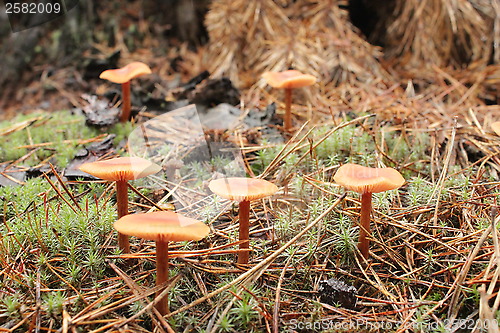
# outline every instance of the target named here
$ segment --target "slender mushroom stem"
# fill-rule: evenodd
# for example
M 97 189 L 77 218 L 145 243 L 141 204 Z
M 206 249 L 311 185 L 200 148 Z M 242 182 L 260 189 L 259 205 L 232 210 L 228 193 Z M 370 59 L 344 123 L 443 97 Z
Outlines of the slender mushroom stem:
M 129 81 L 122 84 L 122 110 L 120 120 L 123 124 L 123 122 L 128 122 L 130 118 L 131 109 L 130 90 L 130 81 Z
M 241 242 L 239 246 L 240 251 L 238 255 L 238 264 L 248 264 L 249 260 L 249 226 L 250 204 L 250 200 L 244 200 L 239 203 L 239 239 Z
M 359 241 L 358 247 L 363 257 L 367 259 L 369 255 L 369 241 L 367 238 L 367 236 L 370 231 L 370 217 L 372 202 L 372 195 L 371 191 L 366 193 L 362 193 L 361 210 L 360 224 Z
M 157 270 L 156 285 L 158 286 L 164 284 L 169 278 L 169 263 L 168 256 L 169 248 L 168 241 L 156 241 L 156 260 Z M 159 300 L 155 307 L 157 308 L 161 315 L 165 315 L 169 313 L 168 292 L 163 298 Z M 156 294 L 160 294 L 160 291 Z
M 284 126 L 284 130 L 289 132 L 292 127 L 291 109 L 292 99 L 292 88 L 285 88 L 285 105 Z
M 128 185 L 126 180 L 117 180 L 116 183 L 116 191 L 117 203 L 118 219 L 128 214 Z M 118 244 L 123 253 L 130 253 L 130 248 L 129 237 L 118 232 Z

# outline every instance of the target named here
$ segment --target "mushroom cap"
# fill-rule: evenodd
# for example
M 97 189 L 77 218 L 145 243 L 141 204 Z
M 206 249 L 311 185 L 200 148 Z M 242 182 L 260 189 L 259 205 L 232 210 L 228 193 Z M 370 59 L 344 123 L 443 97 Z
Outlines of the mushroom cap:
M 495 134 L 500 136 L 500 121 L 496 122 L 493 122 L 491 125 L 492 130 L 496 133 Z
M 114 83 L 122 84 L 127 82 L 136 77 L 147 74 L 151 74 L 151 70 L 147 64 L 140 62 L 133 62 L 123 67 L 118 69 L 114 69 L 106 70 L 101 73 L 99 77 L 110 81 Z
M 209 187 L 212 192 L 223 198 L 240 202 L 243 201 L 250 201 L 260 199 L 274 194 L 278 190 L 277 186 L 268 181 L 261 179 L 238 177 L 233 177 L 231 178 L 222 178 L 213 180 L 209 183 Z
M 130 236 L 134 236 L 149 240 L 160 241 L 181 241 L 200 240 L 209 234 L 210 228 L 204 223 L 171 211 L 158 211 L 149 213 L 130 214 L 122 217 L 114 223 L 114 227 L 119 233 Z
M 305 74 L 297 70 L 289 70 L 281 72 L 265 72 L 262 76 L 267 82 L 271 86 L 275 88 L 289 88 L 287 89 L 299 88 L 312 85 L 316 82 L 316 77 L 312 76 L 314 75 Z
M 160 166 L 143 158 L 137 157 L 120 157 L 111 159 L 82 164 L 79 168 L 80 170 L 99 178 L 110 181 L 127 181 L 142 178 L 158 172 L 162 169 Z
M 350 190 L 360 193 L 376 193 L 399 188 L 405 183 L 405 180 L 399 172 L 392 168 L 374 168 L 366 167 L 355 164 L 343 164 L 337 171 L 333 179 L 339 184 Z

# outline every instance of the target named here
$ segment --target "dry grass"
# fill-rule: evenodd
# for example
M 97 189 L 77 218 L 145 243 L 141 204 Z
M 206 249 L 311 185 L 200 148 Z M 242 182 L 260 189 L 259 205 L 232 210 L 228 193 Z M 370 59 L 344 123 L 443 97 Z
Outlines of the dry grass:
M 202 58 L 214 76 L 228 76 L 241 87 L 251 87 L 243 99 L 248 107 L 263 107 L 257 100 L 265 92 L 260 89 L 265 85 L 259 76 L 265 71 L 293 68 L 318 76 L 320 84 L 297 93 L 301 106 L 296 106 L 293 111 L 306 119 L 315 119 L 317 113 L 327 115 L 345 110 L 381 112 L 400 120 L 412 121 L 420 116 L 431 124 L 448 122 L 454 115 L 464 119 L 470 108 L 477 108 L 479 117 L 496 117 L 500 81 L 499 52 L 496 40 L 500 39 L 498 6 L 495 1 L 472 2 L 464 1 L 411 1 L 399 2 L 394 14 L 385 23 L 385 41 L 388 45 L 383 51 L 362 39 L 358 31 L 349 21 L 347 12 L 339 7 L 340 1 L 304 1 L 284 2 L 268 0 L 254 1 L 247 5 L 237 1 L 218 0 L 213 2 L 206 23 L 212 42 L 207 46 Z M 272 100 L 279 103 L 283 100 L 279 92 L 274 92 L 266 101 Z M 422 112 L 414 113 L 416 107 Z
M 213 2 L 206 19 L 207 28 L 212 42 L 208 47 L 209 54 L 207 63 L 214 76 L 224 75 L 230 77 L 232 81 L 241 86 L 246 87 L 255 83 L 263 72 L 285 70 L 290 67 L 316 76 L 324 83 L 331 82 L 335 83 L 360 81 L 366 83 L 389 77 L 377 60 L 382 55 L 379 49 L 363 40 L 349 21 L 347 12 L 339 8 L 337 0 L 319 1 L 297 1 L 283 6 L 271 0 L 254 1 L 250 2 L 219 0 Z
M 499 64 L 500 59 L 499 55 L 500 49 L 498 42 L 500 35 L 498 28 L 500 11 L 498 1 L 440 0 L 427 0 L 423 1 L 397 1 L 393 15 L 384 19 L 384 30 L 385 57 L 394 60 L 398 66 L 415 69 L 432 65 L 461 67 L 465 64 L 472 64 L 476 67 L 486 65 L 491 62 Z

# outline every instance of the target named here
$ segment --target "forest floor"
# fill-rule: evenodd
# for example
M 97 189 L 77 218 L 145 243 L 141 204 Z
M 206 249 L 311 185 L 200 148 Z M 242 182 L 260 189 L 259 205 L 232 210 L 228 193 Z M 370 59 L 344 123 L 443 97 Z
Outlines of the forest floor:
M 405 78 L 393 86 L 376 81 L 371 87 L 319 83 L 314 89 L 296 93 L 293 106 L 294 131 L 282 131 L 283 93 L 256 85 L 242 90 L 234 124 L 226 124 L 203 131 L 189 106 L 179 119 L 164 112 L 197 101 L 198 115 L 203 120 L 213 103 L 200 100 L 208 81 L 203 79 L 192 87 L 186 82 L 203 72 L 197 53 L 181 46 L 163 63 L 144 53 L 128 54 L 123 60 L 152 60 L 156 74 L 137 80 L 133 100 L 137 116 L 131 124 L 89 125 L 89 114 L 103 119 L 105 110 L 119 108 L 119 88 L 96 79 L 84 84 L 81 71 L 67 69 L 46 75 L 19 92 L 18 103 L 9 105 L 9 119 L 0 124 L 0 200 L 2 207 L 0 230 L 0 332 L 349 332 L 479 332 L 498 325 L 500 259 L 498 199 L 500 192 L 499 138 L 490 126 L 500 112 L 489 89 L 467 84 L 465 71 L 433 68 L 428 82 Z M 161 318 L 151 305 L 155 297 L 154 243 L 132 238 L 132 255 L 122 255 L 116 245 L 114 186 L 78 172 L 78 166 L 91 159 L 143 153 L 137 140 L 146 125 L 157 131 L 147 157 L 163 166 L 163 173 L 130 184 L 130 212 L 175 209 L 204 221 L 212 231 L 203 241 L 172 244 L 172 266 L 169 293 L 171 313 Z M 391 167 L 399 170 L 407 182 L 399 189 L 374 195 L 370 257 L 362 260 L 357 249 L 361 197 L 337 185 L 332 178 L 339 166 L 346 163 Z M 235 264 L 238 241 L 237 205 L 210 194 L 207 184 L 217 174 L 253 176 L 269 180 L 279 187 L 277 195 L 251 203 L 251 257 L 249 266 Z M 234 97 L 230 87 L 216 97 L 220 103 Z M 171 71 L 175 59 L 179 59 L 177 71 Z M 82 96 L 93 91 L 98 97 Z M 25 114 L 11 117 L 15 110 Z

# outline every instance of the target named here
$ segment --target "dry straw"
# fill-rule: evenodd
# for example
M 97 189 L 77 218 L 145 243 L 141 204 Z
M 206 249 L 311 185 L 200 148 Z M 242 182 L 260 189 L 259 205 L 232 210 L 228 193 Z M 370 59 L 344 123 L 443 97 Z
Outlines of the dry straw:
M 446 66 L 451 65 L 459 67 L 465 64 L 485 65 L 493 58 L 498 64 L 500 53 L 500 37 L 499 24 L 500 7 L 496 0 L 410 0 L 406 1 L 396 1 L 396 6 L 392 15 L 382 19 L 382 28 L 376 38 L 384 40 L 386 57 L 396 60 L 398 64 L 411 68 L 418 68 L 428 65 Z
M 379 49 L 362 39 L 355 28 L 349 21 L 347 11 L 340 9 L 336 0 L 315 1 L 307 0 L 292 2 L 275 2 L 271 0 L 247 1 L 218 0 L 212 2 L 211 9 L 206 18 L 206 23 L 211 42 L 208 48 L 210 54 L 208 64 L 214 76 L 226 75 L 241 86 L 247 86 L 255 83 L 255 78 L 266 71 L 282 71 L 291 67 L 316 76 L 323 82 L 369 82 L 382 77 L 389 77 L 378 61 L 382 54 Z
M 478 0 L 454 0 L 396 1 L 391 15 L 381 18 L 378 31 L 371 36 L 385 45 L 384 50 L 367 42 L 355 26 L 350 22 L 348 13 L 337 0 L 314 1 L 310 0 L 284 1 L 263 0 L 247 2 L 240 0 L 214 0 L 205 21 L 211 40 L 204 53 L 204 61 L 214 77 L 227 76 L 241 88 L 264 84 L 259 78 L 264 71 L 279 71 L 293 68 L 318 77 L 318 85 L 305 91 L 307 98 L 295 100 L 302 106 L 294 106 L 294 113 L 303 119 L 334 115 L 346 110 L 361 112 L 375 112 L 383 118 L 417 125 L 421 121 L 434 126 L 451 124 L 450 115 L 466 119 L 471 108 L 478 112 L 479 122 L 487 114 L 494 119 L 500 115 L 498 107 L 488 104 L 498 104 L 498 87 L 500 83 L 500 6 L 496 1 Z M 251 89 L 246 102 L 251 103 L 254 99 Z

